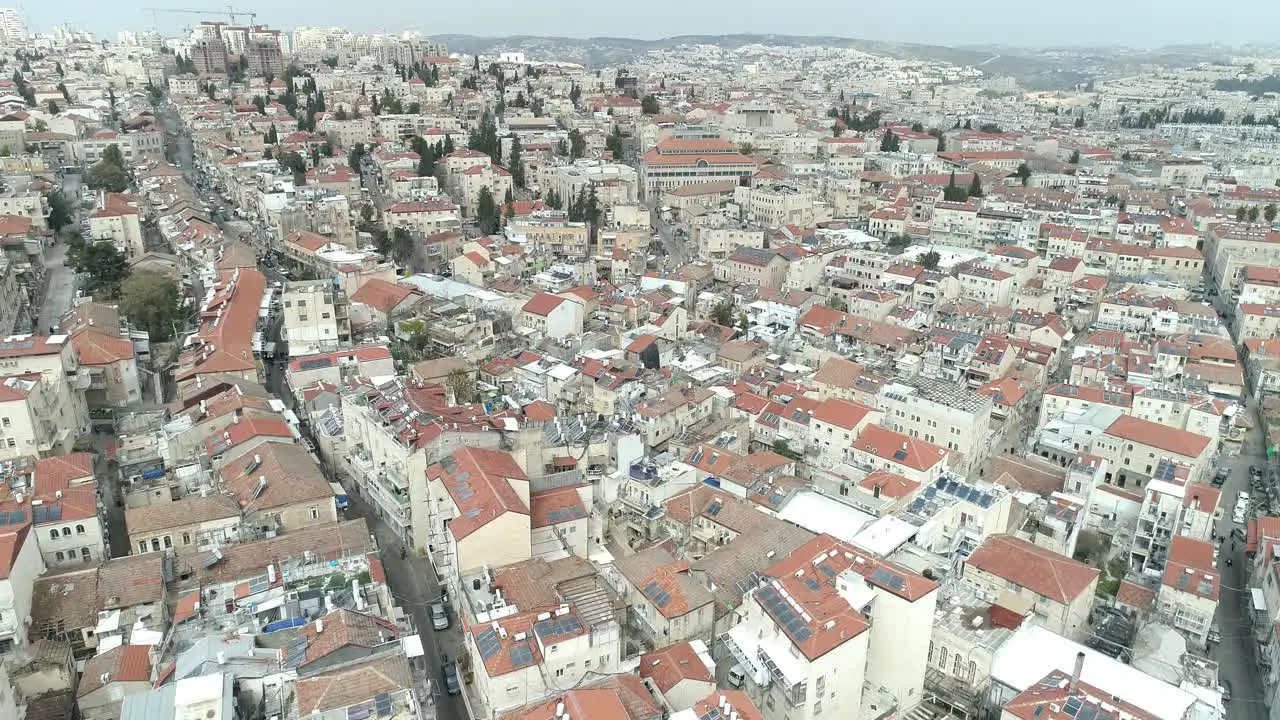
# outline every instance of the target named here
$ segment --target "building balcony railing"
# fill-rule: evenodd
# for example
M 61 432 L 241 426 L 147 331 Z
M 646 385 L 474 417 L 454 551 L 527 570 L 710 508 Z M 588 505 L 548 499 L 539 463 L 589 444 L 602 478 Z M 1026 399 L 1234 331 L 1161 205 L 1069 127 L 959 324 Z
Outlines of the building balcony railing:
M 763 646 L 757 646 L 757 658 L 759 662 L 770 674 L 788 702 L 794 706 L 804 705 L 807 697 L 807 683 L 802 680 L 794 680 L 787 677 Z

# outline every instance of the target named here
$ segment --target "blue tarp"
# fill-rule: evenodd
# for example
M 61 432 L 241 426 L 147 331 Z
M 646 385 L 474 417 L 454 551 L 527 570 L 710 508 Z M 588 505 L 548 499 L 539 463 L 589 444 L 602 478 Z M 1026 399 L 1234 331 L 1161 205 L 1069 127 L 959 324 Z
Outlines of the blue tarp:
M 307 623 L 306 617 L 297 617 L 288 619 L 282 620 L 267 624 L 263 628 L 263 633 L 269 633 L 301 626 Z
M 165 471 L 162 467 L 158 469 L 147 470 L 142 473 L 142 479 L 154 479 L 163 477 L 165 475 Z

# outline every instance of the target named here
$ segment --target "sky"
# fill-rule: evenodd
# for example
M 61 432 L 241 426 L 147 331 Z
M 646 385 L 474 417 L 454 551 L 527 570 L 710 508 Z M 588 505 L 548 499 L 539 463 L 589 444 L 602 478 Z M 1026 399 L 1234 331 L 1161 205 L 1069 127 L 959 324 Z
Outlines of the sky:
M 276 0 L 260 4 L 237 0 L 236 8 L 261 11 L 257 20 L 285 30 L 300 25 L 335 25 L 362 32 L 397 32 L 413 28 L 425 34 L 615 36 L 651 39 L 686 34 L 770 33 L 804 35 L 828 34 L 854 38 L 944 45 L 995 44 L 1020 46 L 1115 45 L 1154 47 L 1172 44 L 1236 44 L 1273 42 L 1280 22 L 1280 0 L 1073 0 L 1069 2 L 1037 0 L 916 0 L 908 4 L 845 2 L 826 0 L 647 0 L 643 3 L 588 0 L 487 0 L 480 11 L 480 3 L 380 0 L 360 3 L 335 0 Z M 219 8 L 224 0 L 49 0 L 18 6 L 28 26 L 48 31 L 57 23 L 70 23 L 109 39 L 120 29 L 146 30 L 154 26 L 150 7 Z M 198 15 L 160 14 L 160 28 L 172 33 L 203 18 Z

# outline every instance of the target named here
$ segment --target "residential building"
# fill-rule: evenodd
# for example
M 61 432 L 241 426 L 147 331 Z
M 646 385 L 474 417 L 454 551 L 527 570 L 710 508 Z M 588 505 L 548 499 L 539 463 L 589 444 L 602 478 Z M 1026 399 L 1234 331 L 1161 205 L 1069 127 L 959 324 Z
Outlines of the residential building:
M 1220 576 L 1216 568 L 1215 547 L 1214 542 L 1178 536 L 1173 538 L 1159 589 L 1156 594 L 1156 612 L 1171 626 L 1186 636 L 1187 640 L 1199 647 L 1207 646 L 1207 637 L 1218 607 L 1220 588 Z
M 315 281 L 297 281 L 286 283 L 281 295 L 283 308 L 281 334 L 281 340 L 286 343 L 290 357 L 294 357 L 336 351 L 351 342 L 350 308 L 346 294 L 336 287 L 332 280 Z
M 688 185 L 730 179 L 734 180 L 754 174 L 757 169 L 757 162 L 749 156 L 742 155 L 735 144 L 717 138 L 703 137 L 673 137 L 662 141 L 646 152 L 641 161 L 640 180 L 646 198 L 658 197 L 663 193 Z
M 964 563 L 963 579 L 984 601 L 997 602 L 1007 591 L 1031 601 L 1037 621 L 1045 628 L 1070 638 L 1083 637 L 1088 631 L 1089 616 L 1092 611 L 1099 570 L 1014 536 L 1000 534 L 987 537 Z

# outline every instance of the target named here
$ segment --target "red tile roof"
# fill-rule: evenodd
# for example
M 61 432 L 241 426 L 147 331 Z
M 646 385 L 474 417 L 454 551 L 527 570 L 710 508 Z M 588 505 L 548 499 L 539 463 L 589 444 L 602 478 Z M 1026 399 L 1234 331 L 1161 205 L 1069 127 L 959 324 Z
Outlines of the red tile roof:
M 878 425 L 868 425 L 863 427 L 853 444 L 854 448 L 870 454 L 881 459 L 920 471 L 926 471 L 937 466 L 946 460 L 948 453 L 947 449 L 920 439 L 890 430 Z
M 1121 415 L 1105 430 L 1108 435 L 1187 457 L 1198 457 L 1212 441 L 1209 437 L 1127 415 Z
M 700 682 L 715 683 L 714 675 L 698 655 L 689 642 L 685 641 L 659 649 L 641 656 L 638 671 L 641 678 L 649 679 L 664 695 L 685 680 Z
M 1014 536 L 1001 534 L 988 536 L 967 560 L 966 565 L 1011 582 L 1061 604 L 1069 604 L 1082 593 L 1090 590 L 1100 575 L 1098 570 L 1067 557 Z
M 539 292 L 522 307 L 523 311 L 531 314 L 545 317 L 567 300 L 562 297 L 543 292 Z
M 457 540 L 461 540 L 498 517 L 507 513 L 529 515 L 529 511 L 508 480 L 527 481 L 527 476 L 509 453 L 481 448 L 465 447 L 457 449 L 453 453 L 427 469 L 426 474 L 428 480 L 440 480 L 445 486 L 460 515 L 449 523 L 449 530 Z
M 117 682 L 150 682 L 152 667 L 149 656 L 150 646 L 140 645 L 122 645 L 91 658 L 86 662 L 79 686 L 77 688 L 77 697 L 81 698 L 109 684 Z
M 355 303 L 360 303 L 375 308 L 384 315 L 389 314 L 407 298 L 413 295 L 422 295 L 421 291 L 411 286 L 397 284 L 375 278 L 368 280 L 352 294 L 350 300 Z

